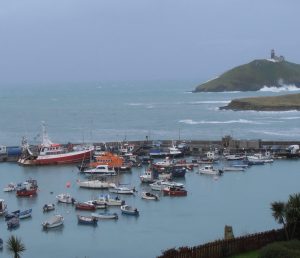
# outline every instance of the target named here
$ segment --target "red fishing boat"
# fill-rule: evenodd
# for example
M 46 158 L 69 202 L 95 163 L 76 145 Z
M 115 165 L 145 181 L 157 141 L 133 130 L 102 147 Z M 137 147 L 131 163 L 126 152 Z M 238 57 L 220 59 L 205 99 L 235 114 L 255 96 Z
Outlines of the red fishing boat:
M 178 187 L 174 187 L 170 186 L 163 189 L 163 191 L 164 195 L 175 196 L 187 196 L 187 191 L 185 189 Z
M 23 183 L 18 185 L 17 188 L 16 192 L 16 196 L 21 197 L 29 197 L 33 196 L 37 194 L 38 188 L 37 181 L 32 179 L 28 180 Z
M 82 145 L 73 146 L 70 144 L 67 146 L 63 146 L 63 145 L 51 142 L 47 134 L 44 123 L 42 125 L 42 142 L 35 151 L 31 150 L 26 140 L 22 142 L 23 148 L 23 152 L 22 156 L 19 160 L 18 163 L 22 165 L 49 165 L 62 164 L 79 163 L 85 160 L 89 160 L 91 156 L 94 149 L 93 146 L 80 146 Z
M 84 203 L 76 203 L 75 208 L 79 210 L 89 210 L 94 211 L 96 210 L 96 206 L 92 204 Z

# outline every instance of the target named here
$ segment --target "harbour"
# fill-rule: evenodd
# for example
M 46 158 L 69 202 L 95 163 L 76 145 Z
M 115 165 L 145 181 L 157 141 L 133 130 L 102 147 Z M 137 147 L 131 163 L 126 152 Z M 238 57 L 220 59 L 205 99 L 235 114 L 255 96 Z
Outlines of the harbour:
M 8 108 L 11 114 L 4 113 L 1 122 L 1 146 L 21 148 L 21 138 L 25 135 L 32 150 L 36 149 L 41 139 L 40 128 L 41 121 L 46 120 L 47 130 L 54 143 L 62 143 L 62 147 L 81 145 L 94 146 L 95 152 L 112 151 L 119 155 L 126 146 L 134 145 L 134 154 L 141 162 L 144 158 L 145 164 L 132 166 L 130 171 L 118 171 L 113 178 L 112 183 L 135 190 L 134 194 L 126 195 L 111 193 L 109 189 L 93 189 L 80 187 L 77 181 L 86 181 L 87 177 L 77 169 L 80 164 L 19 166 L 17 162 L 19 155 L 9 157 L 2 153 L 3 162 L 0 163 L 0 190 L 10 183 L 20 183 L 30 179 L 35 179 L 39 187 L 35 197 L 16 197 L 16 192 L 1 192 L 0 199 L 4 199 L 10 211 L 32 209 L 31 217 L 20 221 L 19 227 L 11 231 L 7 230 L 7 224 L 3 217 L 0 218 L 0 237 L 5 241 L 12 233 L 21 237 L 27 249 L 21 257 L 39 257 L 41 253 L 46 257 L 61 256 L 73 258 L 78 257 L 128 257 L 155 257 L 160 255 L 162 251 L 173 247 L 197 245 L 223 237 L 223 225 L 232 225 L 236 236 L 259 232 L 280 227 L 272 219 L 270 203 L 275 200 L 285 200 L 289 194 L 298 192 L 299 172 L 299 159 L 286 156 L 291 145 L 299 145 L 298 112 L 235 112 L 218 110 L 219 106 L 236 96 L 248 96 L 255 93 L 190 94 L 186 93 L 194 83 L 186 82 L 183 87 L 181 83 L 147 83 L 152 86 L 139 91 L 140 84 L 115 84 L 119 94 L 103 83 L 100 90 L 96 84 L 44 88 L 40 98 L 35 98 L 36 87 L 32 85 L 24 99 L 17 90 L 14 94 L 9 90 L 3 89 L 3 100 L 0 105 L 3 109 Z M 147 183 L 142 183 L 140 178 L 148 167 L 147 158 L 151 149 L 167 151 L 169 147 L 182 144 L 188 146 L 184 156 L 176 158 L 177 162 L 183 160 L 193 165 L 193 169 L 187 169 L 184 177 L 173 179 L 178 183 L 183 184 L 187 192 L 187 196 L 173 197 L 164 194 L 160 191 L 153 191 Z M 138 209 L 139 216 L 123 215 L 119 206 L 108 207 L 106 213 L 117 213 L 118 219 L 99 220 L 96 226 L 78 224 L 78 215 L 91 216 L 92 211 L 75 210 L 75 205 L 58 203 L 56 197 L 63 193 L 68 194 L 80 202 L 84 202 L 97 199 L 101 195 L 109 195 L 113 198 L 118 197 L 127 204 Z M 227 155 L 264 153 L 281 154 L 271 163 L 251 166 L 243 171 L 227 171 L 218 177 L 197 173 L 204 164 L 199 163 L 209 151 Z M 61 214 L 64 218 L 63 226 L 44 231 L 41 225 L 55 214 Z M 144 192 L 151 192 L 158 196 L 158 200 L 148 200 L 141 197 Z M 44 204 L 55 204 L 55 210 L 43 212 Z M 213 164 L 218 170 L 229 166 L 224 160 L 220 163 Z M 11 117 L 17 117 L 20 109 L 24 111 L 21 119 L 13 123 Z M 165 162 L 165 157 L 156 157 L 153 151 L 153 162 Z M 0 252 L 5 257 L 9 255 L 4 247 Z M 86 104 L 79 106 L 73 104 L 74 100 Z M 51 106 L 55 105 L 53 109 L 45 108 L 44 103 Z M 102 102 L 96 101 L 101 91 Z M 113 105 L 105 100 L 114 99 Z M 69 248 L 75 244 L 81 248 Z M 61 93 L 65 96 L 64 100 L 60 99 Z M 161 91 L 161 84 L 166 88 Z

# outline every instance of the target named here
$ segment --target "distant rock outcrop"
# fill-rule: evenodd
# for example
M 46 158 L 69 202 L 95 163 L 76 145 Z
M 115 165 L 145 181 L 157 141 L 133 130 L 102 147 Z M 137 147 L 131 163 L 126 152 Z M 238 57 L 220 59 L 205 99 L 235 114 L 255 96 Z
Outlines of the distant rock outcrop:
M 237 111 L 241 110 L 245 110 L 268 111 L 279 111 L 296 110 L 300 110 L 300 93 L 296 94 L 291 94 L 278 96 L 264 97 L 260 97 L 244 98 L 232 100 L 227 106 L 219 108 L 222 109 L 228 109 Z

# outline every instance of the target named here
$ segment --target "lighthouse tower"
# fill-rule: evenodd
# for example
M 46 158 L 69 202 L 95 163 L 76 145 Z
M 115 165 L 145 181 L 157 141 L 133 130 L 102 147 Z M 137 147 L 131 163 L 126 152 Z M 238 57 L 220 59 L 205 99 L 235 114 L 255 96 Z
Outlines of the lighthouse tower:
M 275 59 L 275 50 L 273 48 L 271 51 L 271 59 Z

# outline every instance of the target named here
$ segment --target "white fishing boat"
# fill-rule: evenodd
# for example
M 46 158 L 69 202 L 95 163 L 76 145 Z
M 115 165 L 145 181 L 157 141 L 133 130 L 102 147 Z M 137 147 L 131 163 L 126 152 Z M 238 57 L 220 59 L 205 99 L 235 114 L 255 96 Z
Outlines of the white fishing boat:
M 58 195 L 57 194 L 56 198 L 58 202 L 70 204 L 73 204 L 77 201 L 69 194 L 65 194 L 63 193 Z
M 131 215 L 137 216 L 139 215 L 139 211 L 137 210 L 138 209 L 128 205 L 124 205 L 122 206 L 121 207 L 122 214 Z
M 172 181 L 157 180 L 157 181 L 153 182 L 155 183 L 150 184 L 151 189 L 155 191 L 161 191 L 166 187 L 170 186 L 171 187 L 178 187 L 183 188 L 185 184 L 179 183 Z
M 46 220 L 46 221 L 42 223 L 42 225 L 44 229 L 48 229 L 58 227 L 63 225 L 64 219 L 62 215 L 56 215 L 52 216 L 49 220 Z
M 109 206 L 120 206 L 125 204 L 125 201 L 120 199 L 118 196 L 114 198 L 111 198 L 110 195 L 106 195 L 102 196 L 99 196 L 98 199 L 95 200 L 99 203 L 105 204 Z
M 120 187 L 121 186 L 113 188 L 112 187 L 109 191 L 112 193 L 121 194 L 134 194 L 136 190 L 134 189 L 136 188 Z
M 215 168 L 211 165 L 207 165 L 203 167 L 200 167 L 198 173 L 202 174 L 211 175 L 219 175 L 223 173 L 223 171 L 218 169 L 213 169 Z
M 251 163 L 252 162 L 258 162 L 262 161 L 264 163 L 271 163 L 275 160 L 269 155 L 264 155 L 260 153 L 258 153 L 251 155 L 247 156 L 247 160 Z
M 11 192 L 16 190 L 17 185 L 13 183 L 9 183 L 6 187 L 3 188 L 3 191 L 6 192 Z
M 96 209 L 106 209 L 108 205 L 107 204 L 102 202 L 102 201 L 95 200 L 91 200 L 89 201 L 83 202 L 89 205 L 94 205 Z
M 43 207 L 43 212 L 47 212 L 50 211 L 55 210 L 55 204 L 51 203 L 52 204 L 45 204 Z
M 145 170 L 144 175 L 143 173 L 140 177 L 141 182 L 144 183 L 153 183 L 155 181 L 153 176 L 153 172 L 151 168 L 147 168 L 149 169 Z
M 150 200 L 159 200 L 159 197 L 156 195 L 149 192 L 142 192 L 141 198 L 143 199 Z
M 104 189 L 113 188 L 117 186 L 114 183 L 108 182 L 101 180 L 92 180 L 82 181 L 78 180 L 77 183 L 78 186 L 82 188 L 99 189 Z
M 98 220 L 114 219 L 118 219 L 118 217 L 117 213 L 91 213 L 91 216 L 97 219 Z
M 86 169 L 83 172 L 83 173 L 93 175 L 95 174 L 99 176 L 116 176 L 117 174 L 114 168 L 108 166 L 108 165 L 99 165 L 94 168 Z

